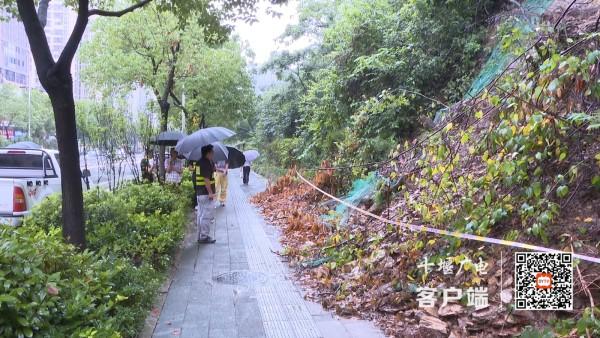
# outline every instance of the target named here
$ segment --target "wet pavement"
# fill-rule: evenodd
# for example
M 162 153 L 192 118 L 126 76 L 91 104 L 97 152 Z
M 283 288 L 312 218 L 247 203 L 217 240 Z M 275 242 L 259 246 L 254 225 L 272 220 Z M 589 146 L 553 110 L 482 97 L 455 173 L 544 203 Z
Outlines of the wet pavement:
M 169 285 L 165 300 L 152 333 L 152 337 L 162 337 L 259 338 L 263 337 L 316 338 L 373 338 L 384 336 L 370 322 L 353 319 L 340 319 L 323 310 L 319 304 L 305 301 L 299 287 L 294 284 L 287 266 L 275 252 L 281 249 L 277 239 L 279 235 L 277 229 L 267 224 L 248 200 L 250 196 L 266 188 L 266 179 L 252 173 L 249 186 L 242 186 L 238 169 L 230 173 L 228 204 L 223 208 L 217 208 L 216 220 L 211 229 L 217 242 L 211 245 L 199 245 L 194 241 L 196 228 L 191 226 L 182 249 L 175 274 Z

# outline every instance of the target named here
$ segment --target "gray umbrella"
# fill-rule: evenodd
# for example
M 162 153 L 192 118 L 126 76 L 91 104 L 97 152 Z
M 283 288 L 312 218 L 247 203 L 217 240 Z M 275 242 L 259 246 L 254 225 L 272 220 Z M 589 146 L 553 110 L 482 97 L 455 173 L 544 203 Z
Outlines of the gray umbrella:
M 176 151 L 181 154 L 189 154 L 198 148 L 212 143 L 221 141 L 236 134 L 235 132 L 223 127 L 210 127 L 208 128 L 203 128 L 184 138 L 179 141 L 176 146 Z
M 213 161 L 219 161 L 228 159 L 229 153 L 228 149 L 222 143 L 218 142 L 212 142 L 214 155 L 213 156 Z M 201 151 L 202 147 L 198 147 L 193 151 L 185 156 L 188 160 L 195 161 L 200 160 L 202 156 Z
M 179 140 L 183 139 L 186 135 L 183 133 L 179 131 L 163 131 L 150 141 L 150 143 L 158 145 L 171 146 L 175 146 L 178 142 Z

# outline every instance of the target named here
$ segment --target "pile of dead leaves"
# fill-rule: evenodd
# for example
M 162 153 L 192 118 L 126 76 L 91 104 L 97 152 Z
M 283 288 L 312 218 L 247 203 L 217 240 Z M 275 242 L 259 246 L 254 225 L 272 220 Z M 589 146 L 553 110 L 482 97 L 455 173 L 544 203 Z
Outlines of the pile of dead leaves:
M 309 250 L 322 245 L 327 237 L 328 231 L 325 226 L 320 220 L 320 215 L 324 213 L 324 208 L 319 206 L 320 195 L 315 193 L 313 189 L 296 179 L 295 170 L 290 170 L 287 174 L 281 177 L 265 191 L 254 196 L 252 200 L 260 209 L 265 219 L 272 224 L 280 226 L 285 235 L 281 240 L 288 250 L 287 254 L 293 257 L 297 257 L 297 253 Z

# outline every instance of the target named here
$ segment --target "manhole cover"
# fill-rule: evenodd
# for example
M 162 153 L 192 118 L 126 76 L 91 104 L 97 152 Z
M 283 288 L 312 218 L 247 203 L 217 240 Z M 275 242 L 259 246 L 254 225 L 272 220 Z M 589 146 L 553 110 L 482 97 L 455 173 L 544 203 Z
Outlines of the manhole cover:
M 268 281 L 268 277 L 264 274 L 259 272 L 255 272 L 244 270 L 238 271 L 233 271 L 226 273 L 213 277 L 213 280 L 218 283 L 233 285 L 244 285 L 251 286 L 263 284 Z

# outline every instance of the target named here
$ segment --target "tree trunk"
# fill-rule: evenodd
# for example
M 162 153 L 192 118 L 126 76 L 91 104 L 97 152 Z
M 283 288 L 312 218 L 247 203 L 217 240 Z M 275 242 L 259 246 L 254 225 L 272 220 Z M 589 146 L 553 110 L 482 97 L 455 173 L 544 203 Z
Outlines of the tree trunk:
M 167 100 L 168 96 L 164 99 L 159 101 L 159 105 L 161 110 L 161 115 L 160 132 L 167 131 L 168 117 L 170 105 Z M 165 167 L 165 146 L 161 145 L 159 148 L 159 172 L 160 180 L 164 182 L 166 172 Z
M 57 140 L 60 160 L 62 195 L 62 211 L 63 225 L 62 230 L 64 238 L 70 243 L 82 249 L 86 247 L 82 187 L 75 112 L 75 104 L 73 96 L 73 84 L 70 74 L 63 74 L 49 81 L 53 85 L 47 89 L 54 112 Z
M 19 17 L 23 23 L 40 83 L 49 95 L 53 109 L 55 120 L 57 140 L 60 156 L 62 199 L 63 235 L 68 242 L 82 249 L 86 246 L 85 235 L 81 173 L 80 169 L 73 87 L 73 82 L 70 71 L 71 65 L 88 23 L 89 15 L 95 15 L 119 17 L 147 4 L 152 0 L 143 0 L 123 10 L 114 12 L 98 10 L 89 11 L 89 0 L 77 0 L 77 18 L 72 31 L 57 61 L 55 61 L 50 49 L 44 29 L 46 23 L 48 6 L 51 0 L 39 0 L 39 14 L 33 0 L 16 0 Z

